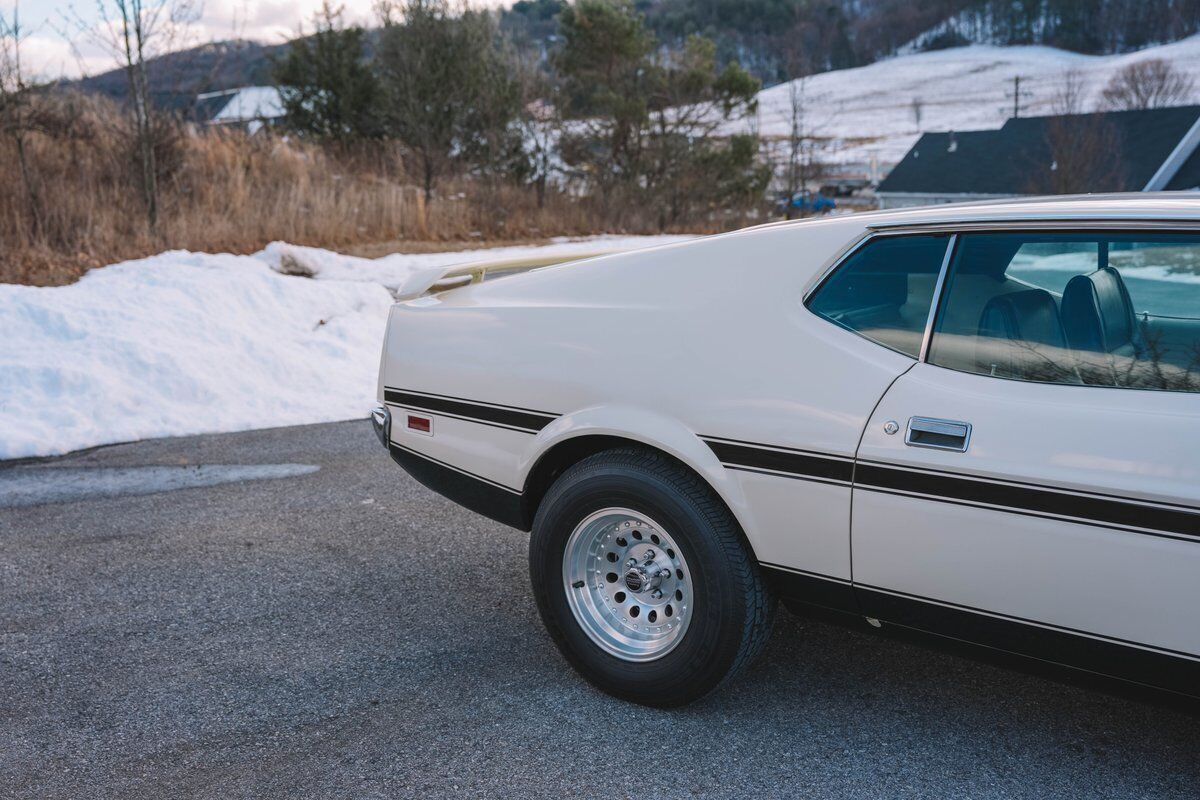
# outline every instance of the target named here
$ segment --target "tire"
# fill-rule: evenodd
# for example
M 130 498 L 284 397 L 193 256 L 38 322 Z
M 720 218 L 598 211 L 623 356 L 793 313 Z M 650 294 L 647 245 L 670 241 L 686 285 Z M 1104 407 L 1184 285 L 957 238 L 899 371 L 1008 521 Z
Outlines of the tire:
M 654 451 L 621 448 L 594 454 L 571 467 L 550 487 L 535 516 L 529 554 L 533 590 L 542 620 L 561 653 L 581 674 L 600 689 L 619 698 L 654 707 L 674 707 L 697 700 L 731 680 L 760 653 L 768 638 L 776 604 L 734 518 L 708 485 L 678 463 Z

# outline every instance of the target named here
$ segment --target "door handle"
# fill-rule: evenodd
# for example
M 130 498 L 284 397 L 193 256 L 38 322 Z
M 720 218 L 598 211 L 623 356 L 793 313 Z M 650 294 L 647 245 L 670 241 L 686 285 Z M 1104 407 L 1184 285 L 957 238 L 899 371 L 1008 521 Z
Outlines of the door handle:
M 965 452 L 969 445 L 973 425 L 966 422 L 915 416 L 909 419 L 905 440 L 906 445 L 919 447 L 948 450 L 958 452 Z

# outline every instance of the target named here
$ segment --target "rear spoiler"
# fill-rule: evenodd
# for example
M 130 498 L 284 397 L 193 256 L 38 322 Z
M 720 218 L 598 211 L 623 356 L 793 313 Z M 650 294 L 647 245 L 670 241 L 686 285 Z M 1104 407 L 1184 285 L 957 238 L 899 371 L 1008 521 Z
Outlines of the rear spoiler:
M 532 257 L 484 262 L 475 262 L 422 269 L 416 271 L 407 278 L 396 293 L 396 300 L 408 300 L 430 292 L 439 292 L 465 285 L 482 282 L 490 274 L 500 274 L 525 271 L 553 265 L 585 260 L 609 254 L 616 251 L 598 251 L 594 252 L 552 256 Z

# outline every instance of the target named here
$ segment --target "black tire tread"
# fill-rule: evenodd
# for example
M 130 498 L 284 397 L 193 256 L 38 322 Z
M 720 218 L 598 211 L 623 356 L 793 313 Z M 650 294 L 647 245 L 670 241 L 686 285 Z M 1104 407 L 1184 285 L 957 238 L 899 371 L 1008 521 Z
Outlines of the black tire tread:
M 565 471 L 547 493 L 539 507 L 538 515 L 553 504 L 557 496 L 569 484 L 591 472 L 616 466 L 628 468 L 640 473 L 647 478 L 661 482 L 685 498 L 711 525 L 727 565 L 744 598 L 745 615 L 742 627 L 742 637 L 733 662 L 722 679 L 705 694 L 715 691 L 732 681 L 761 654 L 769 638 L 776 608 L 776 601 L 735 518 L 712 488 L 692 471 L 662 453 L 647 448 L 623 447 L 600 452 L 583 459 Z

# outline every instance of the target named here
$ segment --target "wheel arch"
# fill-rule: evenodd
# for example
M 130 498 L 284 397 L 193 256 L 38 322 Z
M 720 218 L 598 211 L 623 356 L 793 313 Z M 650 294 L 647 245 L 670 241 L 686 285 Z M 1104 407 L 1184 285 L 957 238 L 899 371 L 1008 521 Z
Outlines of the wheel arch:
M 596 453 L 622 447 L 636 447 L 660 453 L 695 475 L 709 487 L 732 514 L 752 551 L 754 551 L 749 509 L 739 486 L 700 437 L 680 423 L 650 412 L 621 409 L 610 414 L 597 410 L 563 417 L 544 430 L 524 460 L 522 506 L 526 525 L 530 528 L 542 500 L 555 479 L 575 463 Z M 611 419 L 601 418 L 620 417 L 623 424 L 619 426 Z

